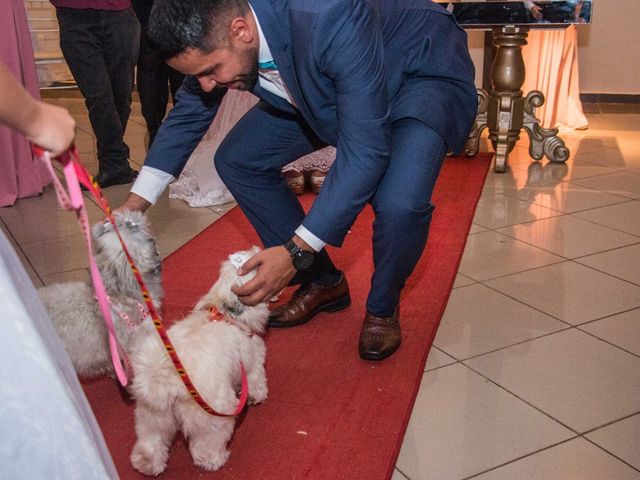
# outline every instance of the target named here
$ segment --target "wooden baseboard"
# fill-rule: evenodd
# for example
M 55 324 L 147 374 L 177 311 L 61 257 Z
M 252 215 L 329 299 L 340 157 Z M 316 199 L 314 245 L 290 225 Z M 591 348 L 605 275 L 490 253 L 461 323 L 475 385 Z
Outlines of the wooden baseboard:
M 619 94 L 597 93 L 580 93 L 580 98 L 583 103 L 606 103 L 629 104 L 640 104 L 640 94 Z

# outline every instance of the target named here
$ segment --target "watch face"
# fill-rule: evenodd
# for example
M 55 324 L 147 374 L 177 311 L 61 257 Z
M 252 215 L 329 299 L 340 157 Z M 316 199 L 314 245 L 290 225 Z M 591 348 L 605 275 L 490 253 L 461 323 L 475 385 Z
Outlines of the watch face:
M 313 253 L 303 250 L 302 250 L 296 254 L 293 260 L 294 266 L 297 270 L 305 270 L 309 268 L 313 263 L 314 257 Z

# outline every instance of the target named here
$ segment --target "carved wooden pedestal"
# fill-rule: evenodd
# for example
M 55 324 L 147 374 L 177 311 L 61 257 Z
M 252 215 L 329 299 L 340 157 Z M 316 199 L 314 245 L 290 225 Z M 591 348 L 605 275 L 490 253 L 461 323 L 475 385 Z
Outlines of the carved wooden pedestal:
M 541 127 L 535 115 L 535 108 L 544 105 L 544 95 L 539 91 L 533 90 L 525 98 L 521 89 L 525 78 L 525 69 L 521 47 L 525 45 L 529 28 L 523 27 L 507 26 L 493 29 L 493 45 L 498 49 L 491 70 L 491 82 L 492 88 L 490 93 L 478 88 L 479 106 L 475 124 L 465 148 L 465 154 L 471 156 L 478 152 L 480 135 L 485 128 L 489 128 L 489 138 L 495 150 L 494 171 L 500 173 L 504 172 L 508 161 L 508 157 L 520 135 L 520 131 L 524 128 L 530 139 L 529 154 L 533 159 L 540 160 L 545 155 L 551 162 L 565 162 L 569 156 L 569 150 L 558 136 L 558 128 L 549 129 Z

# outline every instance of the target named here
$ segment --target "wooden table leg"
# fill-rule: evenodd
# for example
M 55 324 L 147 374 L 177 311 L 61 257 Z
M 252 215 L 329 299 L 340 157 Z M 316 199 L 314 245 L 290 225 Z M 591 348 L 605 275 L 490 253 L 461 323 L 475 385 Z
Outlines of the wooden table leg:
M 492 89 L 488 96 L 486 115 L 486 125 L 489 130 L 489 138 L 495 150 L 494 172 L 501 173 L 505 171 L 509 155 L 519 137 L 521 129 L 524 128 L 530 139 L 529 153 L 533 159 L 540 160 L 544 154 L 553 162 L 565 162 L 569 156 L 569 151 L 562 140 L 557 136 L 558 130 L 542 128 L 534 114 L 535 109 L 544 103 L 544 95 L 538 91 L 532 91 L 525 98 L 521 89 L 525 78 L 525 68 L 521 48 L 525 45 L 529 29 L 525 27 L 507 26 L 493 29 L 493 45 L 498 49 L 492 65 L 491 74 Z M 484 119 L 480 116 L 480 112 L 472 135 L 478 135 L 483 128 Z M 475 145 L 468 143 L 470 153 Z

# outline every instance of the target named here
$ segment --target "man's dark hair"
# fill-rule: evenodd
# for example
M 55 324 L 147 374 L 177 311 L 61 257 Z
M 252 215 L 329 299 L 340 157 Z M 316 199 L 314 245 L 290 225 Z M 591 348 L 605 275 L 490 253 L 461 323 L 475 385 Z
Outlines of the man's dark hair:
M 247 0 L 156 0 L 150 15 L 148 33 L 152 47 L 158 50 L 165 59 L 174 57 L 190 48 L 196 48 L 208 52 L 227 45 L 230 23 L 233 18 L 246 15 L 249 8 Z

